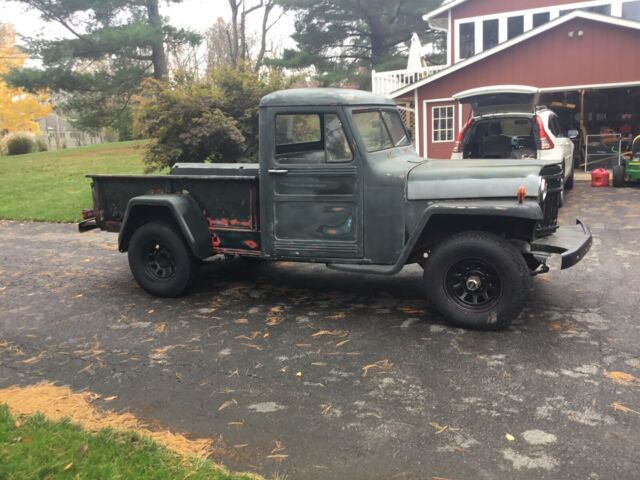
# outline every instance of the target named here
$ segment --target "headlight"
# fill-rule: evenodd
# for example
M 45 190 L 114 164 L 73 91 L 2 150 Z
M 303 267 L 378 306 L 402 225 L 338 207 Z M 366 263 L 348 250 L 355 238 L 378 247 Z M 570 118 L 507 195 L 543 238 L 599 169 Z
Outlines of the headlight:
M 543 203 L 546 199 L 548 191 L 548 187 L 547 182 L 544 178 L 540 178 L 539 188 L 539 192 L 538 197 L 539 203 Z

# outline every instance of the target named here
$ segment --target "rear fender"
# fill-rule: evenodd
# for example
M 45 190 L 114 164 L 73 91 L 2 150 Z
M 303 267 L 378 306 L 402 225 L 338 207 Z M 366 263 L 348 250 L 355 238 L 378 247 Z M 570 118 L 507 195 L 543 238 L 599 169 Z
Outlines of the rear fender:
M 167 194 L 147 195 L 132 198 L 128 203 L 126 212 L 120 232 L 118 241 L 120 252 L 127 252 L 130 239 L 136 229 L 143 224 L 159 219 L 174 221 L 182 233 L 187 244 L 195 256 L 201 259 L 209 258 L 214 254 L 212 244 L 211 237 L 206 219 L 195 199 L 189 195 Z

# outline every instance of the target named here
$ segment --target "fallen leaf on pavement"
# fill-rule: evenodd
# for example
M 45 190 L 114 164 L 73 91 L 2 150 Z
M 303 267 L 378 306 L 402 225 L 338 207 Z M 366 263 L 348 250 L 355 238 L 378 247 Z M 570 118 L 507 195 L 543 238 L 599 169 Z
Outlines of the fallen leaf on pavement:
M 384 359 L 376 362 L 372 364 L 367 365 L 363 367 L 363 377 L 366 377 L 371 369 L 375 369 L 385 371 L 387 371 L 391 369 L 393 365 L 388 359 Z
M 630 374 L 624 372 L 614 371 L 606 374 L 607 377 L 617 383 L 623 385 L 630 385 L 640 383 L 640 379 Z
M 311 335 L 313 337 L 317 337 L 329 335 L 331 336 L 344 337 L 348 335 L 348 332 L 343 330 L 321 330 Z
M 28 365 L 31 365 L 39 362 L 44 354 L 44 352 L 43 352 L 38 355 L 25 360 L 20 362 L 21 363 Z
M 508 433 L 507 434 L 506 432 L 505 437 L 508 441 L 515 441 L 515 437 L 512 435 Z
M 271 459 L 273 459 L 279 461 L 285 460 L 290 455 L 280 454 L 276 454 L 274 455 L 267 455 L 266 458 Z
M 164 332 L 166 327 L 166 323 L 160 323 L 155 327 L 155 331 L 158 333 L 162 333 Z
M 234 399 L 230 399 L 232 400 L 225 401 L 218 409 L 218 411 L 221 411 L 227 408 L 232 405 L 237 405 L 237 401 Z
M 435 434 L 437 435 L 441 433 L 442 433 L 448 429 L 448 426 L 443 426 L 439 424 L 436 422 L 430 422 L 430 425 L 436 429 L 436 430 Z
M 626 413 L 634 413 L 638 415 L 640 415 L 640 411 L 637 411 L 630 408 L 622 404 L 617 402 L 613 402 L 610 406 L 611 407 L 616 411 L 620 411 Z
M 413 314 L 420 314 L 425 313 L 424 310 L 408 307 L 403 307 L 399 310 L 406 314 L 412 315 Z
M 270 310 L 269 314 L 267 316 L 267 320 L 266 324 L 269 326 L 274 326 L 279 324 L 282 323 L 283 319 L 282 312 L 282 307 L 272 307 Z

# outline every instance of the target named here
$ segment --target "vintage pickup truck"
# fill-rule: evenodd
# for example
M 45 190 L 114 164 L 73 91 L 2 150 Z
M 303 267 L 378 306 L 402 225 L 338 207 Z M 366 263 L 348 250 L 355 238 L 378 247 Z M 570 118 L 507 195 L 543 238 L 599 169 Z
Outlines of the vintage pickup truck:
M 591 233 L 583 223 L 559 228 L 557 221 L 563 198 L 561 160 L 428 160 L 418 157 L 393 101 L 362 91 L 334 89 L 295 89 L 268 94 L 260 103 L 260 164 L 176 164 L 168 175 L 146 176 L 91 175 L 94 207 L 84 211 L 80 231 L 96 228 L 119 233 L 119 251 L 127 252 L 131 271 L 142 288 L 154 295 L 172 297 L 186 291 L 200 263 L 220 254 L 273 260 L 324 263 L 330 268 L 347 272 L 391 275 L 399 272 L 406 264 L 420 264 L 424 269 L 424 287 L 427 297 L 448 322 L 462 327 L 492 330 L 504 327 L 517 317 L 526 302 L 531 277 L 554 268 L 569 268 L 581 260 L 591 247 Z

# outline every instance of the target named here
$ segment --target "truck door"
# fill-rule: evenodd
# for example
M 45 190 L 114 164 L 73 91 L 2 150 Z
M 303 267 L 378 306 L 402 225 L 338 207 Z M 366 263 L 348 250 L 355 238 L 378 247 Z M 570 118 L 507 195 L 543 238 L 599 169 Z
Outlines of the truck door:
M 301 258 L 319 261 L 335 259 L 362 259 L 363 252 L 361 160 L 349 140 L 352 136 L 342 108 L 314 108 L 306 111 L 294 111 L 283 109 L 270 109 L 268 115 L 262 118 L 261 146 L 270 150 L 261 150 L 261 192 L 262 242 L 265 255 L 277 258 Z

